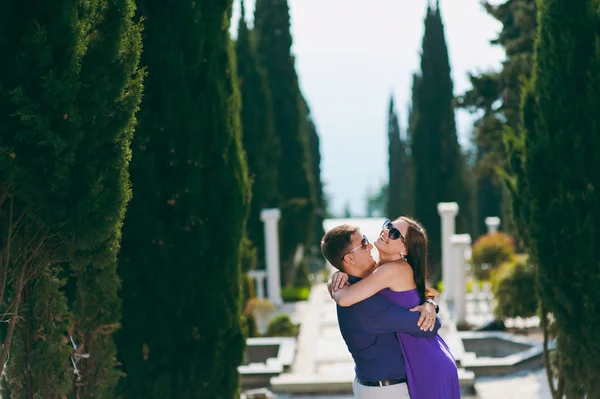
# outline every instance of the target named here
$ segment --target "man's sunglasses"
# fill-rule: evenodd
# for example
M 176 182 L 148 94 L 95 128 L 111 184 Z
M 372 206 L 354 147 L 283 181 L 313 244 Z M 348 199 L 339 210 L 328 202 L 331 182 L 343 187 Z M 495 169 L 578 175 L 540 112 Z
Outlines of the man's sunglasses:
M 365 250 L 368 248 L 369 242 L 368 238 L 367 238 L 364 234 L 360 245 L 352 249 L 348 252 L 343 255 L 342 259 L 342 261 L 345 256 L 346 255 L 352 253 L 357 250 L 357 249 L 362 248 Z
M 405 242 L 405 238 L 397 228 L 393 227 L 392 222 L 392 221 L 388 219 L 384 223 L 382 227 L 382 229 L 388 229 L 389 231 L 389 237 L 391 240 L 395 240 L 400 239 L 403 243 Z

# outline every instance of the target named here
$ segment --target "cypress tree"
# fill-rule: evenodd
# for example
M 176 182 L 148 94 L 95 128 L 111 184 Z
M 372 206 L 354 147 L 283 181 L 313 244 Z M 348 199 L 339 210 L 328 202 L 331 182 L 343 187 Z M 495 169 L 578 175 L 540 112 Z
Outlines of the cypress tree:
M 450 67 L 442 20 L 438 6 L 434 11 L 429 7 L 426 13 L 420 76 L 415 78 L 411 119 L 411 134 L 415 184 L 415 215 L 427 228 L 430 239 L 430 260 L 434 274 L 439 278 L 439 272 L 441 252 L 441 224 L 436 205 L 440 202 L 457 201 L 461 209 L 457 223 L 458 230 L 469 231 L 469 195 L 465 177 L 465 164 L 457 138 L 453 101 L 453 85 L 450 74 Z
M 315 205 L 314 218 L 314 228 L 309 243 L 317 247 L 320 247 L 320 242 L 325 233 L 323 226 L 323 222 L 327 214 L 327 202 L 325 197 L 321 175 L 321 167 L 320 140 L 318 132 L 309 107 L 304 97 L 303 101 L 306 111 L 306 115 L 305 126 L 307 139 L 309 147 L 309 152 L 310 172 L 313 184 L 312 192 L 314 196 L 313 200 Z
M 88 50 L 82 62 L 81 85 L 79 108 L 82 118 L 82 128 L 85 134 L 77 151 L 77 160 L 72 171 L 68 229 L 70 242 L 69 265 L 72 307 L 72 324 L 69 332 L 78 348 L 74 357 L 76 361 L 79 355 L 88 354 L 90 358 L 79 358 L 77 365 L 79 372 L 72 390 L 72 398 L 112 398 L 114 389 L 122 373 L 117 369 L 116 350 L 113 335 L 121 319 L 121 302 L 118 296 L 117 256 L 120 246 L 122 224 L 131 193 L 128 169 L 131 153 L 130 147 L 136 122 L 135 116 L 141 100 L 143 71 L 139 66 L 141 50 L 141 26 L 133 22 L 135 8 L 133 0 L 109 0 L 90 6 L 86 11 L 90 21 L 88 34 L 93 38 L 88 45 Z
M 321 176 L 320 138 L 314 121 L 309 116 L 308 123 L 309 142 L 311 158 L 311 173 L 313 177 L 315 198 L 315 207 L 316 205 L 313 239 L 314 245 L 318 244 L 325 233 L 324 231 L 323 222 L 327 215 L 328 211 L 327 200 L 325 196 L 323 184 Z
M 509 217 L 506 213 L 507 209 L 502 205 L 507 193 L 502 184 L 497 169 L 505 165 L 507 156 L 504 150 L 503 139 L 504 125 L 495 103 L 499 100 L 499 73 L 487 73 L 479 76 L 471 75 L 470 80 L 473 88 L 459 98 L 459 104 L 473 113 L 483 109 L 483 115 L 475 124 L 475 129 L 473 141 L 476 148 L 475 172 L 476 198 L 476 215 L 475 236 L 485 234 L 487 230 L 485 218 L 489 216 L 500 216 L 504 225 L 508 226 Z
M 40 389 L 27 364 L 34 348 L 40 352 L 48 365 L 59 366 L 53 371 L 58 379 L 68 375 L 67 347 L 56 347 L 56 341 L 45 344 L 42 340 L 32 339 L 27 333 L 32 326 L 39 327 L 45 320 L 50 323 L 44 331 L 52 341 L 65 332 L 63 323 L 51 324 L 55 317 L 64 317 L 64 306 L 56 303 L 64 301 L 58 284 L 49 284 L 37 291 L 45 282 L 35 280 L 52 274 L 51 267 L 63 259 L 66 249 L 59 236 L 66 217 L 66 205 L 69 189 L 69 172 L 74 162 L 76 149 L 82 137 L 78 111 L 79 65 L 85 52 L 85 39 L 79 30 L 74 29 L 79 23 L 76 7 L 71 1 L 56 1 L 48 8 L 30 1 L 5 1 L 0 6 L 0 39 L 3 49 L 3 61 L 0 65 L 0 149 L 0 243 L 1 247 L 0 278 L 0 301 L 4 320 L 8 319 L 8 323 L 2 325 L 3 346 L 0 355 L 0 373 L 2 373 L 10 350 L 14 363 L 7 368 L 5 376 L 13 397 L 45 393 L 26 391 Z M 51 387 L 50 395 L 64 395 L 69 386 L 63 382 Z M 33 294 L 43 292 L 46 296 L 34 301 Z M 36 306 L 46 303 L 52 304 L 43 310 Z M 38 381 L 49 380 L 45 372 Z M 13 353 L 11 347 L 14 337 L 16 346 Z
M 598 273 L 600 269 L 600 199 L 596 191 L 600 184 L 600 155 L 600 128 L 597 111 L 600 106 L 600 53 L 598 49 L 600 17 L 597 0 L 574 2 L 563 0 L 546 0 L 538 2 L 538 37 L 535 47 L 535 59 L 532 77 L 524 89 L 522 110 L 524 131 L 522 173 L 517 176 L 519 192 L 522 203 L 520 214 L 525 215 L 532 254 L 538 265 L 538 288 L 542 309 L 542 326 L 548 331 L 548 314 L 552 315 L 556 346 L 555 366 L 558 370 L 559 383 L 555 390 L 550 371 L 549 378 L 554 398 L 570 398 L 597 397 L 600 387 L 597 372 L 600 367 L 600 344 L 597 339 L 597 332 L 600 327 L 600 315 L 595 310 L 595 298 L 600 288 Z M 547 362 L 547 371 L 552 370 Z
M 239 379 L 237 369 L 243 358 L 244 339 L 240 323 L 242 290 L 240 264 L 242 239 L 250 200 L 247 171 L 243 155 L 239 117 L 240 101 L 237 86 L 235 56 L 228 32 L 231 8 L 230 0 L 185 3 L 145 0 L 138 3 L 140 16 L 146 21 L 143 36 L 144 50 L 141 61 L 148 73 L 133 149 L 130 172 L 133 186 L 133 196 L 124 221 L 122 250 L 119 256 L 119 274 L 122 279 L 123 325 L 117 336 L 117 344 L 126 377 L 121 382 L 119 392 L 123 398 L 173 398 L 228 399 L 237 397 Z
M 241 119 L 243 134 L 243 145 L 246 153 L 249 174 L 252 181 L 252 201 L 247 225 L 248 237 L 257 249 L 258 267 L 265 269 L 264 225 L 260 218 L 261 209 L 277 207 L 279 198 L 277 182 L 280 153 L 278 138 L 275 134 L 273 116 L 273 105 L 265 71 L 259 64 L 256 52 L 255 41 L 246 24 L 244 2 L 241 0 L 241 17 L 239 22 L 236 46 L 237 66 L 242 104 Z
M 26 2 L 4 4 L 1 36 L 8 55 L 0 73 L 5 83 L 0 95 L 3 112 L 0 117 L 2 128 L 1 146 L 8 155 L 0 166 L 5 184 L 2 201 L 3 247 L 2 293 L 10 295 L 11 312 L 22 320 L 18 325 L 13 317 L 4 337 L 5 349 L 10 348 L 11 331 L 14 327 L 15 346 L 11 349 L 11 362 L 5 374 L 11 397 L 65 397 L 69 390 L 76 397 L 113 397 L 111 390 L 119 375 L 116 368 L 114 345 L 110 333 L 117 327 L 120 315 L 117 295 L 118 281 L 115 262 L 121 218 L 128 196 L 127 164 L 129 159 L 129 146 L 141 91 L 141 76 L 137 66 L 140 50 L 140 29 L 132 24 L 133 1 L 115 0 L 84 4 L 81 8 L 68 1 L 55 3 L 49 8 L 40 8 Z M 71 381 L 74 369 L 69 359 L 71 350 L 68 335 L 74 335 L 80 346 L 73 359 L 85 353 L 90 357 L 77 362 L 78 375 Z M 64 292 L 65 274 L 78 291 L 70 313 Z
M 468 91 L 459 98 L 459 105 L 474 113 L 483 111 L 483 116 L 475 125 L 476 132 L 474 142 L 477 148 L 476 172 L 477 176 L 477 233 L 485 232 L 484 217 L 489 216 L 494 212 L 501 217 L 504 228 L 509 231 L 516 231 L 524 234 L 524 227 L 520 217 L 513 221 L 511 213 L 511 196 L 516 208 L 519 207 L 517 194 L 514 187 L 513 168 L 518 168 L 518 160 L 509 161 L 512 155 L 516 153 L 519 140 L 519 129 L 522 82 L 529 77 L 533 58 L 533 49 L 536 26 L 536 9 L 535 0 L 509 0 L 499 5 L 484 4 L 486 11 L 503 25 L 501 32 L 491 43 L 502 46 L 507 54 L 500 72 L 491 71 L 471 76 L 472 89 Z M 505 148 L 505 141 L 511 143 L 509 149 Z M 506 185 L 497 184 L 502 180 Z
M 389 158 L 388 163 L 389 177 L 386 212 L 389 218 L 395 218 L 405 214 L 406 210 L 401 209 L 401 199 L 403 188 L 401 164 L 402 156 L 402 144 L 400 136 L 400 128 L 397 114 L 394 108 L 394 103 L 393 96 L 391 96 L 388 112 L 388 152 Z
M 281 156 L 279 166 L 278 186 L 281 199 L 282 218 L 280 222 L 281 242 L 280 250 L 281 254 L 282 280 L 289 284 L 293 279 L 294 266 L 293 261 L 298 245 L 306 246 L 309 242 L 313 227 L 314 212 L 313 193 L 313 177 L 310 173 L 309 153 L 307 139 L 303 125 L 305 118 L 305 112 L 302 108 L 294 57 L 291 53 L 292 39 L 290 29 L 289 9 L 287 0 L 257 0 L 255 9 L 254 28 L 257 40 L 257 50 L 260 62 L 265 67 L 273 101 L 275 129 L 281 145 Z
M 484 4 L 487 12 L 499 21 L 503 26 L 498 37 L 491 43 L 504 47 L 507 56 L 499 75 L 499 96 L 501 100 L 500 109 L 508 127 L 515 131 L 519 129 L 521 118 L 521 95 L 524 79 L 530 77 L 533 61 L 534 44 L 536 32 L 536 0 L 508 0 L 504 3 L 495 6 L 488 3 Z
M 388 112 L 388 149 L 389 159 L 388 163 L 389 175 L 389 179 L 386 202 L 386 213 L 388 217 L 393 218 L 403 215 L 412 215 L 413 211 L 412 206 L 413 187 L 412 184 L 412 173 L 410 151 L 408 147 L 408 140 L 402 140 L 398 116 L 394 106 L 393 96 L 391 96 Z

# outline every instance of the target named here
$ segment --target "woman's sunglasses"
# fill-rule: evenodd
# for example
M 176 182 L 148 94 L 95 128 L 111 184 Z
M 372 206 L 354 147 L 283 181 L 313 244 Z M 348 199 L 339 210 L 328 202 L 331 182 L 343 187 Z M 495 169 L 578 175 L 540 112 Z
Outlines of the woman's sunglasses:
M 367 237 L 364 234 L 360 245 L 352 249 L 348 252 L 343 255 L 342 260 L 345 256 L 345 255 L 349 254 L 355 251 L 360 248 L 362 248 L 365 250 L 367 249 L 369 245 L 369 241 Z
M 389 237 L 391 240 L 395 240 L 400 239 L 403 243 L 405 242 L 405 238 L 397 228 L 393 227 L 392 222 L 392 221 L 388 219 L 384 223 L 381 229 L 385 229 L 389 230 Z

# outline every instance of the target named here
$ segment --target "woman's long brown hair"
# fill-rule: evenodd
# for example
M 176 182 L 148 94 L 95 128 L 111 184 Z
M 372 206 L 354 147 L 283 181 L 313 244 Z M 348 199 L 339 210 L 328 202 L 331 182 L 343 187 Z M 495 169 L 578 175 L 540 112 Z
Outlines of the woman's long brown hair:
M 405 239 L 405 245 L 408 251 L 407 260 L 413 271 L 414 279 L 422 303 L 428 298 L 434 298 L 436 293 L 434 290 L 426 288 L 426 281 L 428 273 L 428 241 L 427 232 L 421 224 L 414 220 L 408 217 L 402 216 L 395 220 L 403 220 L 409 224 Z

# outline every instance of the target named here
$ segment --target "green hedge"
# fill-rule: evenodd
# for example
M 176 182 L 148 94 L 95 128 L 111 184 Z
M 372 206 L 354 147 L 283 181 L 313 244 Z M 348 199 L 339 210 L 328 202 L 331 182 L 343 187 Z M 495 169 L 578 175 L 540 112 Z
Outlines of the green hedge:
M 307 300 L 310 293 L 311 287 L 284 287 L 281 289 L 281 293 L 282 299 L 286 302 L 290 302 L 303 301 Z
M 265 334 L 266 337 L 283 337 L 287 336 L 292 337 L 297 337 L 299 330 L 299 325 L 293 323 L 290 317 L 286 314 L 280 314 L 275 317 L 268 323 L 267 330 Z

